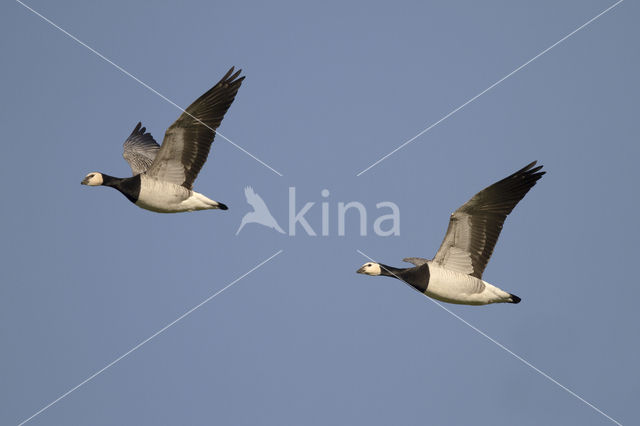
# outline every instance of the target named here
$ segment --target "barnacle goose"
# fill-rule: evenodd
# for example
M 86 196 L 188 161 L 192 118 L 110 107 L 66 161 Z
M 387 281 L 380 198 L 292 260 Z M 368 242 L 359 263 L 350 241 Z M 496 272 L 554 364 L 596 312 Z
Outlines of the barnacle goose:
M 479 192 L 452 214 L 446 234 L 438 251 L 432 260 L 421 258 L 406 258 L 402 261 L 414 264 L 412 268 L 397 268 L 373 262 L 365 263 L 356 273 L 375 276 L 382 275 L 400 279 L 425 295 L 444 302 L 471 305 L 482 305 L 494 303 L 519 303 L 521 299 L 517 296 L 504 291 L 482 280 L 482 274 L 490 258 L 506 218 L 516 205 L 545 173 L 534 161 L 520 170 Z
M 211 209 L 227 210 L 227 206 L 192 190 L 193 183 L 206 160 L 217 129 L 234 99 L 245 77 L 238 77 L 242 70 L 235 72 L 233 66 L 218 83 L 192 103 L 166 131 L 162 146 L 158 145 L 150 133 L 145 133 L 146 129 L 139 122 L 124 144 L 123 156 L 130 166 L 134 177 L 119 178 L 96 172 L 89 173 L 82 181 L 82 185 L 114 187 L 132 202 L 141 208 L 160 213 L 170 213 Z

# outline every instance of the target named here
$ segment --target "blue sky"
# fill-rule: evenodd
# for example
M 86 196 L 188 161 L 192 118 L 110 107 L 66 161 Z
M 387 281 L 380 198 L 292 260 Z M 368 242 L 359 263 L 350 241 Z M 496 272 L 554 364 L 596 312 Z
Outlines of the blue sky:
M 605 424 L 614 423 L 416 292 L 394 280 L 356 275 L 355 270 L 366 261 L 356 250 L 395 267 L 407 256 L 432 257 L 443 238 L 449 214 L 477 191 L 536 159 L 549 171 L 510 215 L 483 279 L 523 298 L 519 305 L 452 306 L 448 308 L 622 424 L 636 424 L 640 386 L 636 267 L 638 261 L 637 120 L 640 69 L 638 4 L 625 1 L 365 173 L 361 171 L 612 5 L 614 1 L 528 2 L 207 2 L 94 2 L 32 0 L 29 5 L 182 107 L 186 107 L 235 64 L 247 77 L 219 131 L 281 173 L 277 175 L 218 136 L 194 189 L 228 205 L 231 209 L 162 216 L 136 208 L 113 189 L 81 187 L 80 180 L 91 170 L 125 177 L 131 172 L 121 156 L 122 142 L 140 120 L 159 142 L 180 111 L 16 2 L 0 5 L 2 124 L 0 183 L 3 196 L 0 248 L 0 376 L 0 424 L 18 424 L 274 254 L 282 253 L 31 420 L 28 424 L 424 425 Z M 299 228 L 295 238 L 254 224 L 234 236 L 243 215 L 249 211 L 242 189 L 251 184 L 286 230 L 290 187 L 295 187 L 298 205 L 315 202 L 305 218 L 319 231 L 322 201 L 329 204 L 330 235 L 310 237 Z M 380 201 L 396 202 L 401 212 L 400 236 L 380 237 L 371 231 Z M 346 236 L 337 236 L 337 205 L 357 200 L 369 209 L 368 236 L 359 236 L 357 216 L 348 216 Z

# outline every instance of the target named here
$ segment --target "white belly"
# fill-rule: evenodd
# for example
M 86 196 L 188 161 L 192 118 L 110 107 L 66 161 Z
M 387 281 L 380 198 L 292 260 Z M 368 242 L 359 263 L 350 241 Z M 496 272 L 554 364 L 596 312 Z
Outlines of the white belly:
M 179 185 L 150 178 L 142 174 L 140 193 L 137 201 L 135 204 L 144 209 L 161 213 L 171 213 L 210 209 L 216 208 L 217 202 L 209 199 L 203 195 Z
M 458 272 L 447 270 L 429 261 L 430 278 L 425 293 L 428 296 L 441 301 L 450 303 L 474 305 L 481 305 L 499 302 L 506 302 L 510 300 L 510 294 L 480 279 Z

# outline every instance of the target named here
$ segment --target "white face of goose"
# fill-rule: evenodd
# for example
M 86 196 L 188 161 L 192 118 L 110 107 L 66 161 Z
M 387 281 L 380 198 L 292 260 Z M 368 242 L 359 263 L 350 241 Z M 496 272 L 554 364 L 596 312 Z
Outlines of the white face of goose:
M 361 268 L 356 271 L 358 273 L 374 276 L 382 275 L 381 274 L 381 266 L 377 263 L 373 262 L 369 262 L 364 264 Z
M 94 186 L 98 186 L 103 184 L 103 177 L 101 173 L 97 172 L 91 172 L 82 180 L 81 184 L 84 185 Z

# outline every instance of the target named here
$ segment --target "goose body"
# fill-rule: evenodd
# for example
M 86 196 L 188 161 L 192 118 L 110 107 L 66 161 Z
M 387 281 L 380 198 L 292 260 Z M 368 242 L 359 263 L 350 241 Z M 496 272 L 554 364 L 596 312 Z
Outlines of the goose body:
M 521 299 L 481 279 L 462 273 L 444 268 L 431 261 L 427 261 L 419 266 L 411 268 L 395 268 L 390 266 L 372 262 L 365 264 L 356 272 L 368 275 L 381 275 L 400 279 L 421 293 L 434 299 L 447 303 L 471 305 L 484 305 L 494 303 L 518 303 Z
M 392 277 L 403 281 L 425 295 L 444 302 L 471 305 L 484 305 L 494 303 L 519 303 L 521 299 L 483 280 L 482 275 L 492 253 L 507 216 L 545 172 L 540 170 L 542 166 L 534 167 L 537 162 L 533 162 L 509 176 L 479 192 L 451 215 L 448 229 L 440 248 L 432 260 L 421 258 L 407 258 L 403 260 L 416 266 L 409 268 L 398 268 L 374 262 L 365 263 L 357 272 L 375 276 L 379 275 Z
M 429 267 L 430 278 L 424 294 L 435 299 L 445 302 L 458 304 L 481 305 L 503 302 L 513 303 L 517 303 L 521 300 L 513 295 L 481 279 L 462 273 L 446 269 L 430 261 L 425 264 Z
M 227 209 L 225 205 L 210 199 L 202 194 L 179 185 L 148 177 L 143 174 L 141 177 L 141 188 L 139 196 L 135 204 L 141 208 L 160 213 L 168 213 L 194 211 L 212 209 Z
M 139 122 L 124 144 L 123 156 L 130 166 L 133 173 L 133 177 L 119 178 L 98 172 L 89 173 L 80 183 L 91 186 L 107 186 L 115 188 L 136 205 L 144 209 L 160 213 L 172 213 L 213 209 L 227 210 L 227 206 L 193 190 L 193 183 L 206 160 L 217 129 L 239 90 L 244 77 L 239 77 L 240 71 L 234 72 L 233 66 L 218 83 L 190 105 L 172 125 L 167 129 L 162 146 L 157 144 L 149 132 Z

